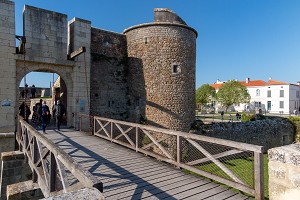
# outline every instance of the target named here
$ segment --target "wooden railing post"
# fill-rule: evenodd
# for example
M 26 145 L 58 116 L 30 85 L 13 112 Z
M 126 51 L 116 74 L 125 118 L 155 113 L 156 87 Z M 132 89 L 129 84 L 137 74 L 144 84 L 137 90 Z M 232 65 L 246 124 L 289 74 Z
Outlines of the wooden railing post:
M 82 116 L 80 115 L 79 117 L 80 121 L 80 125 L 79 130 L 82 131 Z
M 176 147 L 177 151 L 177 162 L 180 163 L 182 159 L 182 155 L 181 150 L 182 149 L 181 138 L 178 134 L 177 136 L 177 149 Z
M 254 175 L 255 193 L 255 200 L 263 200 L 264 198 L 264 162 L 263 153 L 259 152 L 254 152 Z
M 54 191 L 55 191 L 56 177 L 56 161 L 53 153 L 51 151 L 50 157 L 50 161 L 49 176 L 49 189 L 50 191 L 49 190 L 50 193 Z
M 93 135 L 95 135 L 96 129 L 96 121 L 94 116 L 93 121 Z
M 136 127 L 136 140 L 135 144 L 136 142 L 135 147 L 136 145 L 135 149 L 136 147 L 136 152 L 138 152 L 138 148 L 139 144 L 138 146 L 139 133 L 138 135 L 139 131 L 139 129 L 140 128 Z
M 111 126 L 111 134 L 110 136 L 111 138 L 110 137 L 111 141 L 112 143 L 113 135 L 113 122 L 110 122 Z
M 37 141 L 36 142 L 36 137 L 34 137 L 33 140 L 33 153 L 32 157 L 33 161 L 33 164 L 36 164 L 38 160 L 38 154 L 39 156 Z M 32 180 L 35 184 L 38 180 L 38 176 L 35 170 L 32 170 Z

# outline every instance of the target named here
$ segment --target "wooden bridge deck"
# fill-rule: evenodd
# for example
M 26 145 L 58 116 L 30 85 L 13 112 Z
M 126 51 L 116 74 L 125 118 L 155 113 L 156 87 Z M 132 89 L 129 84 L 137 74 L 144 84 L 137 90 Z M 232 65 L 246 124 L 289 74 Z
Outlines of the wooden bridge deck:
M 230 200 L 239 200 L 252 199 L 228 188 L 217 184 L 207 179 L 201 178 L 184 172 L 170 165 L 145 156 L 132 150 L 126 148 L 94 136 L 88 136 L 83 133 L 69 129 L 63 129 L 62 131 L 48 130 L 46 136 L 50 139 L 66 152 L 91 173 L 103 182 L 105 199 L 130 199 L 134 200 L 143 199 L 193 199 L 198 200 L 202 199 L 213 200 L 221 200 L 225 199 Z

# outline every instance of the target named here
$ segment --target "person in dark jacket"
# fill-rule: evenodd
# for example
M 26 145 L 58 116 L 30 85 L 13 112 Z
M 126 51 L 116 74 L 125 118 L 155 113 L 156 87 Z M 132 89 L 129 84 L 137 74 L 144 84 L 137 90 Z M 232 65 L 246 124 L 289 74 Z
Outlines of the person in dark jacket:
M 66 110 L 64 106 L 60 101 L 59 99 L 57 102 L 57 106 L 56 104 L 53 108 L 53 117 L 57 118 L 56 119 L 56 122 L 57 128 L 60 132 L 60 127 L 62 120 L 64 114 L 66 114 Z
M 23 117 L 24 120 L 25 118 L 25 120 L 28 124 L 28 119 L 31 113 L 30 109 L 25 102 L 21 102 L 23 103 L 19 106 L 19 115 Z
M 46 100 L 45 102 L 44 100 L 41 108 L 42 113 L 41 111 L 41 118 L 43 133 L 45 133 L 46 126 L 48 125 L 50 120 L 49 121 L 50 112 L 49 108 L 46 104 Z
M 31 90 L 31 97 L 33 98 L 37 97 L 35 96 L 36 94 L 36 90 L 35 85 L 32 85 Z

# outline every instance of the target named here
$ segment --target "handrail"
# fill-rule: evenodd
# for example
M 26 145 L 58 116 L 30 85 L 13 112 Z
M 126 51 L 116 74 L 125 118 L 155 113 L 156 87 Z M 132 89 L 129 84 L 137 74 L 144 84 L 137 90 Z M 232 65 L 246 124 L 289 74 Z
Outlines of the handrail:
M 94 121 L 93 130 L 94 135 L 124 146 L 163 161 L 167 162 L 180 168 L 183 168 L 188 170 L 215 180 L 222 183 L 255 196 L 255 200 L 260 200 L 264 198 L 263 167 L 263 147 L 255 145 L 199 135 L 149 126 L 100 117 L 93 116 Z M 251 169 L 253 177 L 253 182 L 249 184 L 242 179 L 234 172 L 225 165 L 228 160 L 233 159 L 242 159 L 242 156 L 250 157 L 253 158 L 253 170 Z M 223 171 L 224 176 L 203 170 L 200 166 L 207 166 L 212 164 Z
M 22 119 L 19 119 L 18 129 L 16 139 L 19 146 L 19 150 L 23 152 L 27 156 L 29 165 L 33 172 L 33 182 L 38 182 L 41 189 L 45 197 L 61 194 L 59 193 L 65 193 L 79 189 L 84 188 L 90 188 L 94 187 L 103 192 L 103 184 L 97 179 L 89 172 L 80 165 L 70 156 L 65 152 L 54 144 L 51 140 L 44 136 Z M 69 185 L 65 178 L 66 173 L 66 169 L 71 172 L 72 175 L 76 178 L 78 183 L 73 185 Z

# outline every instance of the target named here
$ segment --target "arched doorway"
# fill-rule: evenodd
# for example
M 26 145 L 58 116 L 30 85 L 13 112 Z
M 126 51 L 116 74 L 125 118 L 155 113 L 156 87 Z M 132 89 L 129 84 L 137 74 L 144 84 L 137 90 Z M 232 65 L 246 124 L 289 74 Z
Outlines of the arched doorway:
M 29 109 L 26 114 L 29 119 L 28 121 L 33 125 L 37 125 L 38 123 L 35 112 L 36 112 L 36 104 L 40 103 L 40 99 L 45 100 L 51 112 L 54 106 L 58 100 L 67 108 L 67 100 L 68 102 L 67 93 L 67 87 L 65 82 L 59 75 L 55 73 L 45 72 L 38 72 L 34 71 L 27 74 L 23 78 L 19 86 L 18 95 L 19 93 L 18 103 L 19 115 L 22 113 L 24 116 L 24 110 L 27 105 Z M 63 125 L 67 125 L 67 119 L 65 116 L 63 119 Z M 54 117 L 50 122 L 51 127 L 55 122 Z
M 47 104 L 51 111 L 53 106 L 59 98 L 66 107 L 67 113 L 65 124 L 68 126 L 73 126 L 72 113 L 75 112 L 72 105 L 73 101 L 73 82 L 72 78 L 73 70 L 73 66 L 58 66 L 45 63 L 26 62 L 25 67 L 23 62 L 17 60 L 17 73 L 16 75 L 17 95 L 16 99 L 19 99 L 19 103 L 22 102 L 22 96 L 21 91 L 26 87 L 22 81 L 26 74 L 26 81 L 28 88 L 27 103 L 31 102 L 30 103 L 30 108 L 32 112 L 34 104 L 38 102 L 40 98 L 47 100 Z M 40 88 L 36 85 L 37 89 L 36 98 L 33 99 L 30 91 L 34 83 L 30 81 L 30 73 L 49 74 L 54 77 L 51 81 L 51 87 L 50 84 L 50 78 L 49 81 L 49 86 Z M 16 108 L 16 113 L 18 113 L 19 105 Z

